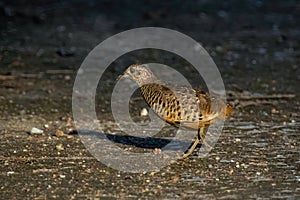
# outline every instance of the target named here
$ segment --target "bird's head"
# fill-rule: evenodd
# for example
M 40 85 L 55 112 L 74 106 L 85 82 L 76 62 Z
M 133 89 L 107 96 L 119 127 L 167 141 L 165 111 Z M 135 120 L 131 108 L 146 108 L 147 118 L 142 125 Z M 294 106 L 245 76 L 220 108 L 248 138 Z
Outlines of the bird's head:
M 119 76 L 118 79 L 128 78 L 134 81 L 140 86 L 144 85 L 145 84 L 154 82 L 156 79 L 157 81 L 156 77 L 148 67 L 146 64 L 135 64 L 130 66 L 129 66 L 125 71 L 123 75 Z

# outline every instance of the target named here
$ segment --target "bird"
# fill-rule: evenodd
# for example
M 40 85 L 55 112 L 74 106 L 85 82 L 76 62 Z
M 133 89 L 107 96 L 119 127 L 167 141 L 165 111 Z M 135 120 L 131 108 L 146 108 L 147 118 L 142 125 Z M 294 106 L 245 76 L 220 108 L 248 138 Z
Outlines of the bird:
M 145 101 L 154 112 L 160 118 L 173 126 L 197 130 L 198 131 L 194 141 L 184 153 L 182 158 L 186 158 L 191 155 L 201 140 L 202 144 L 209 146 L 205 141 L 205 130 L 209 125 L 219 119 L 227 119 L 233 112 L 234 108 L 219 98 L 209 95 L 209 93 L 199 89 L 190 87 L 177 85 L 171 86 L 158 79 L 156 75 L 152 72 L 147 64 L 133 64 L 128 67 L 123 74 L 118 77 L 118 79 L 130 79 L 136 82 Z

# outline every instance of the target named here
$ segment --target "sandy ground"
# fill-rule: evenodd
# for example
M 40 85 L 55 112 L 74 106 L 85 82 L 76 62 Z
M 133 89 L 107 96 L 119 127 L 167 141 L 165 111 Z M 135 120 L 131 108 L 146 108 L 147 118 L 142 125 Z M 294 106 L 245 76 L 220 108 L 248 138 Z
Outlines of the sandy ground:
M 300 24 L 299 20 L 300 4 L 295 1 L 219 1 L 212 3 L 205 1 L 184 4 L 177 2 L 157 4 L 142 1 L 121 3 L 106 1 L 78 1 L 0 1 L 0 127 L 0 199 L 243 199 L 300 199 L 299 147 L 300 111 L 299 85 L 300 81 L 299 61 L 300 57 Z M 196 153 L 188 159 L 178 160 L 156 172 L 132 173 L 115 170 L 96 160 L 85 147 L 76 131 L 72 119 L 72 91 L 76 73 L 87 54 L 99 43 L 110 36 L 125 30 L 143 26 L 156 26 L 174 29 L 188 35 L 201 43 L 212 57 L 219 68 L 226 88 L 229 102 L 236 105 L 236 112 L 225 124 L 223 132 L 211 153 L 206 158 L 199 158 Z M 96 104 L 97 114 L 104 133 L 110 135 L 112 141 L 127 151 L 153 152 L 155 145 L 160 146 L 165 140 L 142 140 L 123 135 L 114 122 L 110 107 L 111 93 L 117 77 L 130 64 L 140 62 L 159 61 L 173 67 L 183 73 L 196 86 L 199 78 L 184 60 L 166 52 L 146 50 L 128 53 L 115 61 L 106 72 L 97 89 Z M 131 104 L 132 117 L 138 121 L 142 119 L 139 114 L 146 105 L 136 91 Z M 161 139 L 172 136 L 175 130 L 169 127 L 162 131 Z M 43 133 L 29 134 L 33 127 L 43 130 Z

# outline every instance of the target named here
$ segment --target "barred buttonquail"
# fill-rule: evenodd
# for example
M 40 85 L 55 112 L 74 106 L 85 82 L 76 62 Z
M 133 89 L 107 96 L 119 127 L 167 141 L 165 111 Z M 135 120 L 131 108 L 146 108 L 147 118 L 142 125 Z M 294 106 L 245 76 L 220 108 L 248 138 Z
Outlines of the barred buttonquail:
M 210 97 L 208 93 L 200 90 L 184 86 L 178 86 L 170 87 L 158 79 L 151 71 L 146 64 L 139 65 L 135 64 L 128 67 L 123 75 L 118 78 L 128 78 L 133 80 L 139 85 L 141 93 L 147 103 L 159 117 L 166 121 L 170 124 L 177 127 L 182 126 L 184 127 L 198 130 L 198 134 L 196 137 L 194 142 L 184 154 L 182 158 L 188 157 L 193 152 L 200 140 L 205 144 L 204 137 L 205 137 L 204 128 L 218 119 L 225 119 L 233 113 L 233 108 L 220 99 L 214 97 Z

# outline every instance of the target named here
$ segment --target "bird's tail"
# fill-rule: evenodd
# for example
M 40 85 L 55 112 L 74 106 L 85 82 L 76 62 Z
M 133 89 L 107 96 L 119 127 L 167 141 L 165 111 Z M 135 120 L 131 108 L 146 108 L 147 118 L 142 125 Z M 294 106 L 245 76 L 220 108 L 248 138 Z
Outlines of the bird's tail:
M 225 118 L 227 118 L 231 115 L 233 114 L 234 110 L 233 106 L 232 106 L 228 104 L 227 103 L 225 110 Z

